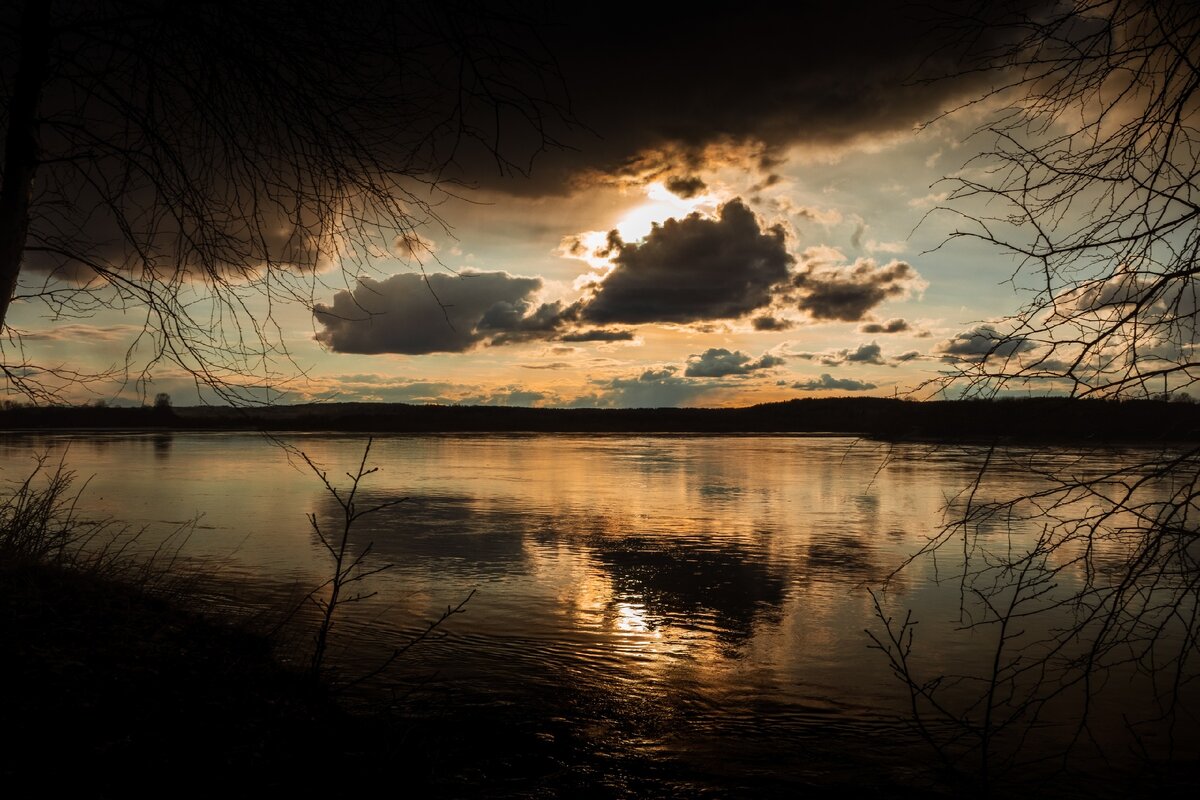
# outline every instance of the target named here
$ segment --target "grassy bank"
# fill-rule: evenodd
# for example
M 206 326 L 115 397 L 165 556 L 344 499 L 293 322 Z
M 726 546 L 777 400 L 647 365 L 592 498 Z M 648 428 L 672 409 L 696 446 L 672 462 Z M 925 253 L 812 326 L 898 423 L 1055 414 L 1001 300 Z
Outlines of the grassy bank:
M 54 790 L 79 790 L 91 796 L 242 794 L 265 791 L 337 789 L 350 777 L 374 771 L 363 744 L 373 739 L 373 722 L 343 713 L 322 688 L 276 662 L 269 638 L 187 610 L 184 595 L 168 599 L 105 577 L 51 564 L 0 565 L 0 639 L 5 645 L 0 664 L 0 738 L 0 781 L 7 787 L 24 787 L 11 796 L 39 796 Z
M 31 797 L 67 791 L 93 797 L 243 795 L 296 790 L 306 796 L 318 790 L 342 796 L 348 776 L 370 776 L 395 738 L 383 720 L 349 715 L 334 702 L 326 686 L 276 660 L 276 642 L 226 615 L 204 614 L 196 585 L 181 579 L 178 564 L 161 549 L 134 556 L 138 535 L 117 523 L 79 518 L 73 472 L 41 459 L 25 479 L 11 480 L 0 495 L 0 728 L 0 782 L 6 797 Z M 419 771 L 408 781 L 421 782 Z

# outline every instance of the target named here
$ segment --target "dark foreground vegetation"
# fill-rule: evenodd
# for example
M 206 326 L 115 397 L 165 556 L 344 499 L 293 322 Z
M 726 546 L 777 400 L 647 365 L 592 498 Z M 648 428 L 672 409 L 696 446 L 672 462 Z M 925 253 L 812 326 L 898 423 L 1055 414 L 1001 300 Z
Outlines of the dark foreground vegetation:
M 308 666 L 312 624 L 293 608 L 254 612 L 211 601 L 246 593 L 171 559 L 148 558 L 106 546 L 130 531 L 93 526 L 73 515 L 74 499 L 60 467 L 44 487 L 28 482 L 0 495 L 0 792 L 5 797 L 82 796 L 102 798 L 159 797 L 345 797 L 387 786 L 389 796 L 458 797 L 484 790 L 491 796 L 523 796 L 504 789 L 518 779 L 527 787 L 550 775 L 559 788 L 582 789 L 561 773 L 562 749 L 503 727 L 503 720 L 461 719 L 437 705 L 446 699 L 405 692 L 398 703 L 397 686 L 377 683 L 371 691 L 348 695 L 333 669 L 315 677 Z
M 342 769 L 368 774 L 371 764 L 362 762 L 363 742 L 389 740 L 338 708 L 322 683 L 279 662 L 275 640 L 229 617 L 200 614 L 201 587 L 163 547 L 139 552 L 137 532 L 112 521 L 86 519 L 78 512 L 79 494 L 72 490 L 73 472 L 41 462 L 25 480 L 8 478 L 0 498 L 0 728 L 0 787 L 6 797 L 73 796 L 220 796 L 337 787 Z
M 1175 442 L 1200 440 L 1200 403 L 1146 399 L 1118 401 L 1045 398 L 919 402 L 884 398 L 803 399 L 738 408 L 574 409 L 350 403 L 287 405 L 255 408 L 189 407 L 174 409 L 166 405 L 132 408 L 9 405 L 0 411 L 0 429 L 77 428 L 158 428 L 182 430 L 336 431 L 418 433 L 448 432 L 679 433 L 844 433 L 892 439 L 1054 441 Z
M 185 610 L 178 595 L 173 602 L 117 580 L 49 564 L 0 565 L 0 632 L 6 651 L 0 662 L 0 715 L 5 721 L 0 749 L 0 779 L 9 797 L 81 792 L 93 797 L 234 795 L 335 787 L 339 779 L 329 766 L 363 773 L 371 764 L 353 763 L 353 753 L 366 737 L 365 725 L 338 709 L 323 690 L 276 662 L 268 638 Z

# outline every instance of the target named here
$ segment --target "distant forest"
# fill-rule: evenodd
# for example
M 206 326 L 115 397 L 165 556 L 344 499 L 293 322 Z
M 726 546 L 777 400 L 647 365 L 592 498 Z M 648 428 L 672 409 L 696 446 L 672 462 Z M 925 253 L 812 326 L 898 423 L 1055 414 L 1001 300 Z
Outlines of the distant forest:
M 292 405 L 252 408 L 210 407 L 173 407 L 163 401 L 147 407 L 61 406 L 27 406 L 9 403 L 0 408 L 0 429 L 127 429 L 321 431 L 397 433 L 481 432 L 642 433 L 829 433 L 862 435 L 888 439 L 959 440 L 974 439 L 1092 441 L 1143 443 L 1200 441 L 1200 404 L 1157 400 L 1110 401 L 1045 398 L 922 402 L 879 398 L 802 399 L 737 408 L 581 409 L 346 403 Z

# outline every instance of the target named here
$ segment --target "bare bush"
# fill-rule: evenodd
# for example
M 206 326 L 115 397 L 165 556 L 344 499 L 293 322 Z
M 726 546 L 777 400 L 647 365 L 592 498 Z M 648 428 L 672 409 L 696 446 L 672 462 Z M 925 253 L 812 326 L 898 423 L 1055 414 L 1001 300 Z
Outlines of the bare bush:
M 373 541 L 358 547 L 352 546 L 352 531 L 355 524 L 363 517 L 406 502 L 408 498 L 393 498 L 364 506 L 359 505 L 361 484 L 364 479 L 378 471 L 378 467 L 366 467 L 373 440 L 369 438 L 356 471 L 345 475 L 350 481 L 348 488 L 340 491 L 330 480 L 327 472 L 312 461 L 308 455 L 301 452 L 300 457 L 317 476 L 340 510 L 342 515 L 335 532 L 326 532 L 315 512 L 307 515 L 311 529 L 330 558 L 332 569 L 329 579 L 307 594 L 304 602 L 311 603 L 318 609 L 320 616 L 309 666 L 310 675 L 314 680 L 322 678 L 330 633 L 334 626 L 336 612 L 342 607 L 373 597 L 377 592 L 360 590 L 360 585 L 371 577 L 392 568 L 392 563 L 369 564 L 368 559 L 373 549 Z M 383 673 L 414 646 L 430 637 L 449 617 L 462 613 L 474 593 L 474 589 L 455 606 L 448 606 L 444 612 L 407 641 L 394 649 L 390 655 L 368 672 L 343 683 L 339 688 L 344 690 L 371 680 Z
M 1017 259 L 1011 283 L 1025 303 L 1014 315 L 979 326 L 971 346 L 947 355 L 949 369 L 932 386 L 966 397 L 992 397 L 1009 389 L 1063 393 L 1079 398 L 1171 397 L 1197 382 L 1200 307 L 1196 265 L 1200 254 L 1200 126 L 1200 14 L 1193 3 L 1083 0 L 1069 3 L 1005 3 L 955 17 L 968 69 L 990 73 L 996 88 L 972 102 L 995 112 L 974 137 L 988 146 L 949 181 L 953 189 L 945 209 L 961 222 L 952 236 L 977 239 Z M 910 694 L 913 720 L 948 763 L 986 784 L 1037 765 L 1070 769 L 1086 751 L 1093 766 L 1136 751 L 1147 765 L 1186 755 L 1200 734 L 1194 685 L 1200 674 L 1200 448 L 1046 449 L 1016 465 L 1044 488 L 1017 494 L 997 480 L 997 466 L 1014 452 L 998 446 L 987 453 L 972 484 L 948 506 L 947 523 L 903 568 L 934 558 L 942 565 L 937 580 L 959 591 L 957 627 L 991 657 L 957 671 L 936 665 L 922 647 L 915 618 L 896 610 L 886 593 L 875 595 L 881 629 L 869 632 Z

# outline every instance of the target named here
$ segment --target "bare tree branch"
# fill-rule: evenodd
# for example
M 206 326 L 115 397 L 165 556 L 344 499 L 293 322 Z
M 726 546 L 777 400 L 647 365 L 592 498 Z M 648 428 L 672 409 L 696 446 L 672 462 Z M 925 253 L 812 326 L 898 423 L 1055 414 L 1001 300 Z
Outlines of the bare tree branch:
M 311 0 L 254 0 L 233 4 L 122 0 L 82 4 L 30 2 L 0 12 L 0 31 L 9 40 L 0 61 L 8 101 L 0 112 L 6 157 L 0 190 L 0 323 L 8 322 L 7 303 L 41 304 L 50 323 L 88 317 L 109 310 L 139 315 L 143 332 L 129 348 L 128 379 L 141 393 L 163 365 L 184 370 L 226 403 L 261 403 L 262 392 L 304 372 L 287 345 L 276 311 L 280 304 L 312 309 L 315 293 L 330 281 L 349 286 L 401 241 L 419 250 L 422 227 L 446 228 L 437 208 L 460 185 L 447 171 L 463 159 L 474 165 L 485 152 L 494 170 L 523 173 L 536 152 L 558 145 L 554 131 L 571 123 L 555 65 L 527 16 L 503 4 L 475 2 L 357 3 L 345 8 Z

